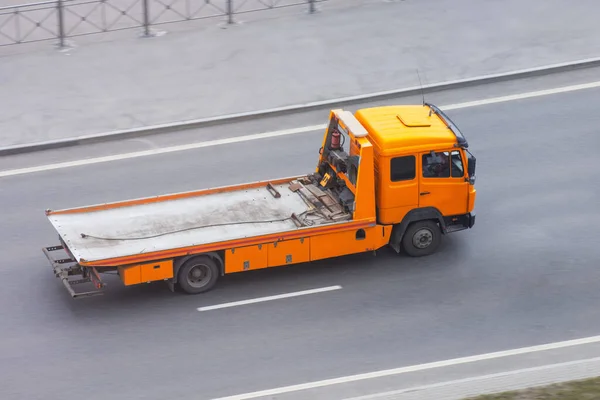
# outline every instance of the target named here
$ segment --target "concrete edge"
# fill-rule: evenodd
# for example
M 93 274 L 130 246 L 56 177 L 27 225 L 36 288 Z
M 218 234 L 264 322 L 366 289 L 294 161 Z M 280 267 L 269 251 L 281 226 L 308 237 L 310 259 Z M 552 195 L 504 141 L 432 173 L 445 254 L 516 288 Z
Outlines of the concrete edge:
M 570 382 L 599 377 L 600 373 L 600 357 L 552 364 L 497 373 L 441 382 L 427 385 L 355 397 L 346 397 L 342 400 L 412 400 L 427 399 L 450 400 L 466 400 L 477 396 L 524 390 L 562 383 Z
M 261 110 L 211 117 L 133 128 L 56 140 L 4 147 L 0 147 L 0 156 L 13 155 L 81 145 L 143 136 L 161 133 L 207 127 L 264 118 L 280 116 L 326 108 L 341 107 L 367 101 L 386 100 L 424 93 L 431 93 L 439 91 L 461 88 L 562 72 L 578 69 L 591 68 L 600 66 L 600 57 L 592 58 L 501 73 L 480 76 L 406 88 L 306 103 Z

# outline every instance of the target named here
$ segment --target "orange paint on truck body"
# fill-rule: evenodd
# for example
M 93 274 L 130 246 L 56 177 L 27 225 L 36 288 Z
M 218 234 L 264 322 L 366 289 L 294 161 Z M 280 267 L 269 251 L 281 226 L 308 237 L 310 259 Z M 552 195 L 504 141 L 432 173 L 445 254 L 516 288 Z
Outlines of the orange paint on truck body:
M 163 260 L 160 261 L 142 264 L 123 266 L 118 266 L 118 272 L 121 279 L 126 286 L 142 283 L 173 278 L 173 260 Z

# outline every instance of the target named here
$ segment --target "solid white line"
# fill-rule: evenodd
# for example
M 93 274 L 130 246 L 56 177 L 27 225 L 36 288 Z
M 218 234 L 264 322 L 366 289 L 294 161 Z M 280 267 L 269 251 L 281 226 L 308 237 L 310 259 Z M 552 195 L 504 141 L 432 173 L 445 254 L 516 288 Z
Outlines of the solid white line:
M 374 400 L 379 398 L 392 396 L 412 392 L 420 391 L 447 386 L 452 386 L 463 383 L 468 383 L 505 377 L 519 375 L 527 373 L 550 370 L 560 368 L 577 366 L 577 365 L 593 363 L 600 361 L 600 357 L 594 358 L 551 364 L 542 366 L 527 368 L 492 374 L 477 376 L 461 379 L 441 382 L 433 384 L 379 393 L 375 394 L 349 398 L 343 400 Z
M 600 87 L 600 81 L 588 83 L 550 89 L 536 91 L 519 94 L 503 96 L 493 98 L 474 101 L 461 103 L 440 107 L 444 110 L 450 110 L 459 109 L 498 103 L 520 100 L 557 94 L 570 92 Z
M 239 301 L 220 304 L 216 305 L 201 307 L 197 308 L 198 311 L 206 311 L 225 308 L 257 303 L 262 302 L 299 296 L 313 294 L 342 289 L 342 286 L 336 285 L 332 286 L 307 290 L 276 295 Z
M 108 156 L 79 160 L 38 166 L 19 169 L 0 171 L 0 177 L 17 175 L 66 168 L 70 167 L 94 164 L 154 155 L 200 148 L 263 139 L 316 131 L 325 128 L 326 124 L 316 125 L 275 131 L 221 139 L 207 141 L 169 147 Z
M 556 349 L 588 344 L 600 342 L 600 336 L 595 336 L 584 338 L 552 343 L 496 352 L 440 361 L 410 366 L 372 372 L 312 382 L 247 393 L 214 399 L 212 400 L 244 400 L 311 389 L 328 386 L 384 377 L 437 368 L 481 361 Z
M 4 177 L 73 167 L 121 160 L 188 150 L 249 141 L 318 131 L 326 128 L 327 124 L 315 125 L 255 134 L 227 138 L 163 148 L 121 154 L 87 159 L 10 170 L 0 171 L 0 177 Z M 444 110 L 452 110 L 506 102 L 570 92 L 600 87 L 600 81 L 588 83 L 568 86 L 519 94 L 448 105 L 439 107 Z

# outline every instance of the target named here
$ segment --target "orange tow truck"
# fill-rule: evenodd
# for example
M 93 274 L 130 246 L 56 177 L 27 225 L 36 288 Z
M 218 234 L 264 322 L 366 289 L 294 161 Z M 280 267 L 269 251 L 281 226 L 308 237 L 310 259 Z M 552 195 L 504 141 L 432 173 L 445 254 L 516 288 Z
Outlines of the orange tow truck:
M 60 245 L 42 248 L 53 267 L 55 273 L 73 297 L 89 296 L 103 293 L 102 273 L 117 273 L 124 285 L 128 286 L 166 280 L 172 292 L 177 287 L 190 295 L 210 291 L 222 275 L 281 266 L 376 250 L 388 245 L 396 251 L 415 257 L 429 255 L 435 252 L 444 234 L 474 227 L 475 220 L 475 158 L 468 150 L 468 142 L 458 128 L 444 112 L 432 104 L 398 105 L 360 109 L 354 113 L 340 109 L 331 110 L 314 172 L 305 175 L 91 206 L 45 212 L 59 236 Z M 75 285 L 85 283 L 93 285 L 90 291 L 75 292 Z M 65 254 L 62 259 L 53 256 L 59 252 Z

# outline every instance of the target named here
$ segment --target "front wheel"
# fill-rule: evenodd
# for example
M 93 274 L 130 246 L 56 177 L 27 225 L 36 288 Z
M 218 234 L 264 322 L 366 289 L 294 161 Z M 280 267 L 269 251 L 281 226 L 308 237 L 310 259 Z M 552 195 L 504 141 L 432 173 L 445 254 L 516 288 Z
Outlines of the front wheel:
M 411 257 L 417 257 L 431 255 L 436 251 L 441 241 L 441 230 L 435 222 L 429 220 L 413 222 L 408 228 L 403 236 L 402 243 L 404 251 Z
M 219 277 L 220 269 L 217 263 L 211 257 L 204 255 L 191 258 L 184 263 L 179 270 L 178 275 L 178 281 L 179 285 L 183 291 L 189 294 L 198 294 L 208 291 L 214 287 Z

